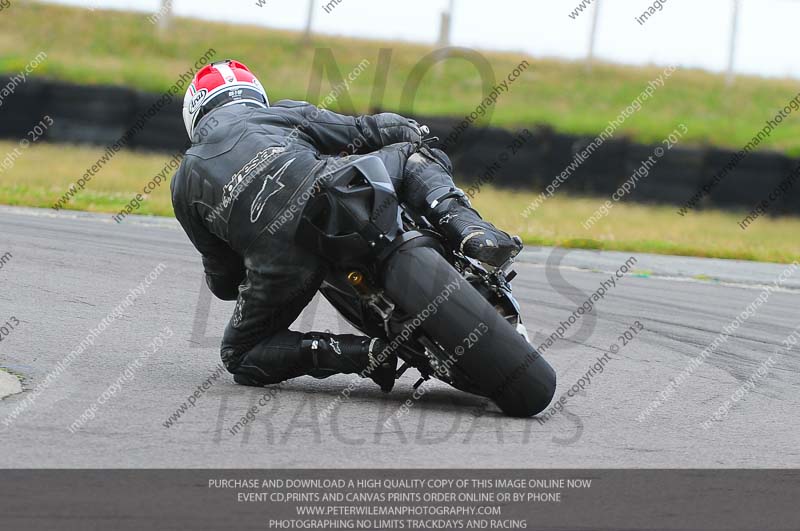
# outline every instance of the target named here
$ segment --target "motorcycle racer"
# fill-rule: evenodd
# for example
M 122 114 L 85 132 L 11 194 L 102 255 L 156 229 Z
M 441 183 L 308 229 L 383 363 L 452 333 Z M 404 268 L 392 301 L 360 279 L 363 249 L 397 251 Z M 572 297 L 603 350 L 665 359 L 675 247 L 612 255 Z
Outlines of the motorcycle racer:
M 183 118 L 192 144 L 170 185 L 175 216 L 202 257 L 207 284 L 218 299 L 238 301 L 225 331 L 221 348 L 222 360 L 238 385 L 265 386 L 303 375 L 324 378 L 334 374 L 353 373 L 371 377 L 386 393 L 394 386 L 397 359 L 382 339 L 346 334 L 290 331 L 289 327 L 313 298 L 331 265 L 326 258 L 310 252 L 295 242 L 299 217 L 282 215 L 327 176 L 346 169 L 358 157 L 377 157 L 387 169 L 401 201 L 431 221 L 462 254 L 499 267 L 521 251 L 521 243 L 482 219 L 452 180 L 452 165 L 444 152 L 422 146 L 426 129 L 414 121 L 392 113 L 352 117 L 321 109 L 304 102 L 284 100 L 271 105 L 263 86 L 242 62 L 227 60 L 208 65 L 197 73 L 184 98 Z

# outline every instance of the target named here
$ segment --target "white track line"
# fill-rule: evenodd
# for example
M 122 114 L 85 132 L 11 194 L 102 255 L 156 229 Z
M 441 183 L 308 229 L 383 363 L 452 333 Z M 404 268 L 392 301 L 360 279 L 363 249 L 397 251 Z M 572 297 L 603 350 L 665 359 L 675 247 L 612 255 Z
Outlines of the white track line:
M 22 392 L 22 387 L 19 381 L 16 377 L 1 370 L 0 371 L 0 400 L 8 396 Z

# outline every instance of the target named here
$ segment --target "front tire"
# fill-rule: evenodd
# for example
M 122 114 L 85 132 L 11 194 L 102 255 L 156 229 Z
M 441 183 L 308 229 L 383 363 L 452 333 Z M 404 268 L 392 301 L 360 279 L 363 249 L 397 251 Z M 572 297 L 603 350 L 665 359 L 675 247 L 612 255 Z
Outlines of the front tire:
M 463 373 L 480 390 L 480 394 L 493 400 L 506 415 L 517 417 L 529 417 L 538 414 L 548 406 L 556 391 L 556 375 L 554 370 L 534 348 L 500 315 L 495 308 L 456 271 L 436 250 L 428 247 L 401 247 L 390 258 L 384 268 L 384 284 L 387 295 L 408 315 L 420 317 L 422 330 L 448 353 L 456 353 L 454 369 Z

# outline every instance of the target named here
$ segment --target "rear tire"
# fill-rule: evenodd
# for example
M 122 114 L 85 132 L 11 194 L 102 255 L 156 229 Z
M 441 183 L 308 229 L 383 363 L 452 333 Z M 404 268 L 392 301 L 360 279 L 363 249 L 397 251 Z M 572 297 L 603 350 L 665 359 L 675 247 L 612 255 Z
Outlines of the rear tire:
M 387 295 L 407 314 L 419 317 L 425 334 L 452 354 L 455 361 L 454 369 L 463 373 L 480 389 L 480 394 L 493 400 L 506 415 L 517 417 L 528 417 L 538 414 L 548 406 L 556 390 L 556 373 L 538 353 L 497 311 L 480 293 L 476 290 L 434 249 L 427 247 L 402 247 L 390 257 L 384 268 L 384 284 Z M 440 303 L 435 303 L 438 296 Z

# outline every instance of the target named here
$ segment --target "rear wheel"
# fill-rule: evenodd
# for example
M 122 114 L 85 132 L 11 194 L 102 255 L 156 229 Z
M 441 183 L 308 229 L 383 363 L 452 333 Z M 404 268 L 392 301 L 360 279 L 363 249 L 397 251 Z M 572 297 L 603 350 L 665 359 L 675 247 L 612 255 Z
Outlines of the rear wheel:
M 476 290 L 434 249 L 427 247 L 402 247 L 390 257 L 384 269 L 384 289 L 395 304 L 408 314 L 415 317 L 424 333 L 449 353 L 453 371 L 461 372 L 478 390 L 478 394 L 490 398 L 509 416 L 528 417 L 538 414 L 548 406 L 556 390 L 556 376 L 554 370 L 538 353 L 497 311 L 480 293 Z

